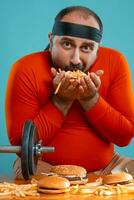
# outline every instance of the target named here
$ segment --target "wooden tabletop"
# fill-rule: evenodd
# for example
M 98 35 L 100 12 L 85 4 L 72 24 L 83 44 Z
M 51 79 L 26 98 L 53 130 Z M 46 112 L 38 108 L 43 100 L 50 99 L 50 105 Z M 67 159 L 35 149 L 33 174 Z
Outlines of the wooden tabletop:
M 62 194 L 40 194 L 40 196 L 38 197 L 31 196 L 27 196 L 23 198 L 24 197 L 9 196 L 0 196 L 0 200 L 23 200 L 21 199 L 30 200 L 61 200 L 59 199 L 64 200 L 134 200 L 134 192 L 132 193 L 126 194 L 122 194 L 107 196 L 102 196 L 86 194 L 70 194 L 70 192 Z M 7 182 L 12 182 L 18 184 L 25 184 L 29 183 L 29 181 L 15 180 L 9 180 L 5 178 L 3 180 Z M 1 178 L 0 180 L 2 180 Z
M 78 195 L 74 195 L 67 193 L 68 194 L 64 194 L 52 195 L 42 194 L 38 197 L 29 196 L 22 198 L 24 197 L 18 197 L 8 196 L 0 197 L 0 200 L 23 200 L 21 199 L 30 200 L 134 200 L 134 194 L 124 194 L 120 195 L 104 196 L 88 195 L 84 194 Z

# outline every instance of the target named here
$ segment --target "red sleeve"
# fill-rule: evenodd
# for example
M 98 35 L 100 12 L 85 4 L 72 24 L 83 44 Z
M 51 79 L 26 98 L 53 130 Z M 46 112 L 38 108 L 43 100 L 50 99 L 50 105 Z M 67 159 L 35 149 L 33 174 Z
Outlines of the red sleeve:
M 134 95 L 132 89 L 132 82 L 131 80 L 129 68 L 127 63 L 125 59 L 121 54 L 119 63 L 115 63 L 119 66 L 114 69 L 111 70 L 112 75 L 110 86 L 108 89 L 108 96 L 106 100 L 100 96 L 99 100 L 95 106 L 90 110 L 86 113 L 86 115 L 89 121 L 100 135 L 108 141 L 113 143 L 119 146 L 124 146 L 128 144 L 134 135 Z
M 8 136 L 11 144 L 13 145 L 17 145 L 21 144 L 22 130 L 23 125 L 26 120 L 33 120 L 36 126 L 37 126 L 38 132 L 40 138 L 43 142 L 43 144 L 47 144 L 60 128 L 61 127 L 65 117 L 62 114 L 52 103 L 51 100 L 46 100 L 48 101 L 44 103 L 44 106 L 40 107 L 38 95 L 37 82 L 35 78 L 35 76 L 32 70 L 28 68 L 23 69 L 23 67 L 19 61 L 12 67 L 8 81 L 7 89 L 6 94 L 6 101 L 5 105 L 6 117 L 6 121 Z

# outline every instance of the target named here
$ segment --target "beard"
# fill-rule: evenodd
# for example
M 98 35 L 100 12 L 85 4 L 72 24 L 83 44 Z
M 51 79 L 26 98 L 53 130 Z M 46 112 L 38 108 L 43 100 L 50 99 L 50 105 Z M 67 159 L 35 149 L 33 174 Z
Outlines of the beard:
M 66 71 L 77 71 L 78 70 L 83 71 L 84 70 L 84 66 L 80 64 L 75 64 L 77 65 L 71 64 L 64 67 L 65 72 Z
M 60 67 L 59 66 L 60 65 L 55 62 L 53 62 L 54 67 L 57 71 L 59 68 L 62 70 L 67 71 L 65 72 L 70 71 L 78 71 L 76 70 L 84 71 L 85 67 L 81 64 L 75 64 L 77 65 L 72 64 Z

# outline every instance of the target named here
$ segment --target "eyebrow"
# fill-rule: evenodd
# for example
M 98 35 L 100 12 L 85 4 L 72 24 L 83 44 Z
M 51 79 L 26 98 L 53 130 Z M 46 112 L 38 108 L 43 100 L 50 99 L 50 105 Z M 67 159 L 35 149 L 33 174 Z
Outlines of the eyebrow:
M 67 40 L 71 42 L 76 42 L 72 39 L 67 37 L 64 37 L 61 39 L 62 41 Z
M 83 42 L 82 46 L 83 45 L 86 45 L 94 47 L 95 45 L 95 43 L 91 41 L 92 42 Z
M 92 45 L 95 45 L 94 41 L 84 41 L 83 40 L 82 45 L 90 45 L 88 46 Z M 64 37 L 60 40 L 62 41 L 66 40 L 71 42 L 74 43 L 76 42 L 72 39 L 67 37 Z

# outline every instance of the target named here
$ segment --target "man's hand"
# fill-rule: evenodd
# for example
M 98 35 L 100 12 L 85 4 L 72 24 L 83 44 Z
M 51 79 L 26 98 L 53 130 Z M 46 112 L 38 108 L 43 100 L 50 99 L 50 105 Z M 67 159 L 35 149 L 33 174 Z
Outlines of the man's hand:
M 59 88 L 58 93 L 53 95 L 52 100 L 55 106 L 66 116 L 73 102 L 76 98 L 77 90 L 78 90 L 77 85 L 78 87 L 78 82 L 76 81 L 72 83 L 70 82 L 70 78 L 64 71 L 58 72 L 54 69 L 56 68 L 51 68 L 51 70 L 53 77 L 53 86 L 55 91 L 61 81 L 61 84 Z
M 86 74 L 83 78 L 80 79 L 79 91 L 77 97 L 78 100 L 84 100 L 91 99 L 98 91 L 101 84 L 100 76 L 104 73 L 103 72 L 102 70 L 98 70 L 96 73 L 92 72 L 89 75 L 89 72 L 87 76 Z
M 101 83 L 100 76 L 103 75 L 103 71 L 101 70 L 99 70 L 94 73 L 95 72 L 88 73 L 88 75 L 87 75 L 82 78 L 81 78 L 79 87 L 79 91 L 77 97 L 77 99 L 85 111 L 89 110 L 91 108 L 97 103 L 99 96 L 98 91 L 100 87 Z
M 57 86 L 58 88 L 59 83 L 61 83 L 58 91 L 57 95 L 61 100 L 66 101 L 74 101 L 74 99 L 76 99 L 77 92 L 78 90 L 77 86 L 79 85 L 78 81 L 73 81 L 72 83 L 70 76 L 64 71 L 58 72 L 53 68 L 52 67 L 51 71 L 53 75 L 53 86 L 56 91 Z
M 98 91 L 100 87 L 101 83 L 100 76 L 103 75 L 103 71 L 101 70 L 97 70 L 99 71 L 89 73 L 83 77 L 79 79 L 74 79 L 73 82 L 71 77 L 64 71 L 57 72 L 53 67 L 51 70 L 53 77 L 53 85 L 55 90 L 58 86 L 60 82 L 61 84 L 59 88 L 58 93 L 58 94 L 53 96 L 53 101 L 56 106 L 62 111 L 64 115 L 66 115 L 72 104 L 75 99 L 77 99 L 85 111 L 89 110 L 91 108 L 95 105 L 98 100 L 99 96 Z

